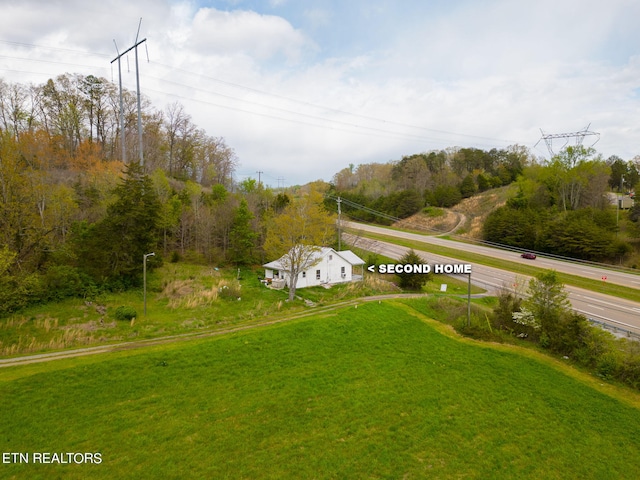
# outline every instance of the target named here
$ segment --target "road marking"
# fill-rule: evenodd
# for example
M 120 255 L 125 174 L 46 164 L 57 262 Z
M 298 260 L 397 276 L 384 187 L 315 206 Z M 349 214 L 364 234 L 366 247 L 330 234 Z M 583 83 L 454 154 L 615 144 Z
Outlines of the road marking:
M 600 310 L 604 311 L 605 309 L 601 307 L 596 306 L 591 304 L 587 304 L 588 307 L 590 307 Z

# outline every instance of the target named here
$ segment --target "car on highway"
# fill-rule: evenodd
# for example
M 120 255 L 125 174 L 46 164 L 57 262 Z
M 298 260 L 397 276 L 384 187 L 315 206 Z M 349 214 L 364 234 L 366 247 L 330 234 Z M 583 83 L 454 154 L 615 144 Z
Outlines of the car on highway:
M 536 259 L 536 255 L 530 252 L 526 252 L 521 254 L 521 257 L 527 259 L 532 259 L 530 260 Z

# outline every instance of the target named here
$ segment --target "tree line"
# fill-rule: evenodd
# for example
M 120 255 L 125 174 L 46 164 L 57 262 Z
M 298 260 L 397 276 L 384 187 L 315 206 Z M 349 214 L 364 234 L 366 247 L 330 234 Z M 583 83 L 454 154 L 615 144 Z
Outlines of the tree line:
M 543 164 L 537 163 L 529 165 L 517 181 L 517 194 L 504 205 L 494 210 L 485 221 L 483 232 L 486 240 L 521 248 L 592 261 L 606 261 L 620 263 L 627 259 L 634 265 L 640 234 L 637 219 L 633 214 L 637 207 L 628 212 L 615 204 L 621 194 L 629 193 L 630 189 L 622 190 L 621 171 L 626 173 L 626 185 L 636 186 L 640 179 L 635 161 L 623 162 L 616 156 L 604 161 L 594 149 L 579 146 L 567 148 Z
M 263 260 L 262 245 L 265 239 L 267 222 L 291 203 L 288 195 L 263 188 L 251 178 L 237 185 L 232 177 L 238 162 L 235 154 L 222 138 L 211 137 L 195 125 L 182 106 L 173 103 L 163 111 L 155 110 L 147 100 L 143 102 L 143 133 L 144 167 L 138 162 L 137 119 L 135 96 L 130 92 L 124 91 L 125 131 L 120 131 L 117 87 L 104 79 L 66 74 L 36 86 L 12 84 L 0 80 L 0 314 L 16 310 L 30 304 L 79 295 L 92 296 L 105 289 L 124 289 L 140 284 L 142 255 L 154 251 L 158 254 L 149 261 L 150 270 L 164 261 L 175 261 L 182 258 L 203 262 L 244 264 Z M 127 163 L 123 163 L 120 145 L 124 137 Z
M 249 265 L 277 258 L 291 249 L 293 241 L 322 245 L 335 240 L 334 221 L 322 205 L 323 185 L 314 184 L 277 192 L 250 178 L 238 183 L 233 176 L 238 159 L 222 138 L 211 137 L 192 123 L 191 118 L 179 104 L 170 105 L 163 111 L 154 110 L 147 101 L 143 103 L 143 134 L 144 164 L 138 161 L 137 122 L 133 94 L 125 92 L 125 131 L 120 131 L 116 88 L 104 79 L 65 74 L 40 86 L 0 83 L 0 315 L 18 310 L 26 306 L 74 296 L 94 297 L 104 291 L 123 290 L 141 285 L 143 255 L 154 251 L 147 264 L 150 271 L 165 262 L 186 261 L 224 265 Z M 125 138 L 127 163 L 122 161 L 120 140 Z
M 628 213 L 615 208 L 616 195 L 627 195 L 637 190 L 640 179 L 638 158 L 626 162 L 615 155 L 605 160 L 593 148 L 567 147 L 548 161 L 537 160 L 525 147 L 513 146 L 505 149 L 452 148 L 406 156 L 398 161 L 348 166 L 334 175 L 331 188 L 332 197 L 339 196 L 346 200 L 343 204 L 344 213 L 358 220 L 386 224 L 392 223 L 394 218 L 406 218 L 429 206 L 449 208 L 478 193 L 509 185 L 515 185 L 516 195 L 491 213 L 484 223 L 482 235 L 485 241 L 592 261 L 627 262 L 632 266 L 637 264 L 640 247 L 640 205 L 634 205 Z
M 463 199 L 493 188 L 511 184 L 533 160 L 528 151 L 523 147 L 517 145 L 504 149 L 494 149 L 487 151 L 475 148 L 453 148 L 405 156 L 401 160 L 385 163 L 362 164 L 356 167 L 352 164 L 335 174 L 332 180 L 332 193 L 366 207 L 364 210 L 345 204 L 345 212 L 354 218 L 366 221 L 389 223 L 389 219 L 380 218 L 370 211 L 378 211 L 392 217 L 405 218 L 418 212 L 426 206 L 453 207 Z
M 90 161 L 92 156 L 104 161 L 124 161 L 121 146 L 124 140 L 126 160 L 140 158 L 137 121 L 137 98 L 134 92 L 123 89 L 124 130 L 121 126 L 119 89 L 111 81 L 90 75 L 64 74 L 39 85 L 26 85 L 0 80 L 0 130 L 21 145 L 35 143 L 47 151 L 37 152 L 40 157 L 46 155 L 49 166 L 63 170 Z M 221 184 L 230 189 L 237 164 L 237 156 L 221 137 L 211 137 L 194 123 L 191 117 L 179 103 L 170 104 L 163 110 L 156 110 L 144 96 L 141 103 L 144 163 L 150 172 L 161 168 L 173 177 L 196 182 L 205 186 Z

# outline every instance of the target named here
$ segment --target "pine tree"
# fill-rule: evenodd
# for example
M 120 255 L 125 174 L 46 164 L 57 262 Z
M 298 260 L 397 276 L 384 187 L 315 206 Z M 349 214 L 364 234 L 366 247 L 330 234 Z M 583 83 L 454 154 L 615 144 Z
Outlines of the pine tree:
M 429 279 L 429 274 L 424 274 L 406 273 L 397 273 L 399 280 L 399 285 L 402 289 L 418 291 L 422 289 L 422 286 L 426 284 Z M 411 248 L 399 261 L 400 264 L 423 264 L 426 262 Z
M 245 265 L 253 262 L 253 250 L 255 246 L 257 235 L 253 230 L 251 226 L 251 222 L 253 216 L 248 207 L 247 201 L 243 198 L 235 211 L 233 223 L 230 234 L 230 244 L 231 260 L 238 265 Z
M 138 163 L 133 163 L 128 166 L 122 181 L 113 191 L 117 199 L 107 209 L 107 213 L 104 219 L 96 224 L 89 226 L 81 235 L 84 244 L 81 249 L 80 267 L 86 270 L 99 280 L 110 279 L 117 279 L 125 283 L 135 283 L 142 274 L 142 259 L 144 254 L 152 252 L 158 244 L 160 204 L 151 180 Z

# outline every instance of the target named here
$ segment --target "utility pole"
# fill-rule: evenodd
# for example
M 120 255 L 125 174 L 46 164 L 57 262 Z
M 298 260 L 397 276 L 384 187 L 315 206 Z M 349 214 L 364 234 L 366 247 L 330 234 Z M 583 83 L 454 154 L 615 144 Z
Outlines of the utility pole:
M 616 198 L 616 206 L 617 204 L 616 213 L 616 237 L 618 237 L 619 225 L 619 213 L 621 205 L 621 201 L 620 192 L 621 188 L 623 191 L 623 197 L 621 198 L 624 198 L 624 175 L 621 175 L 621 181 L 619 187 L 618 185 L 618 190 Z
M 151 256 L 155 256 L 155 252 L 152 252 L 147 254 L 143 254 L 143 292 L 144 314 L 145 318 L 147 314 L 146 286 L 147 284 L 147 273 L 146 275 L 147 267 L 147 258 Z
M 124 118 L 123 95 L 122 84 L 121 61 L 121 56 L 118 49 L 116 42 L 114 38 L 114 44 L 116 48 L 118 65 L 119 85 L 119 91 L 120 113 L 120 124 L 121 138 L 122 160 L 123 164 L 126 164 L 126 153 L 125 130 Z
M 471 309 L 471 273 L 469 273 L 468 276 L 468 290 L 467 311 L 467 326 L 470 327 Z
M 140 82 L 139 75 L 138 52 L 138 39 L 142 18 L 140 18 L 138 29 L 135 40 L 134 45 L 135 52 L 136 74 L 137 100 L 138 118 L 137 117 L 138 125 L 139 147 L 140 166 L 144 166 L 143 146 L 142 129 L 141 105 Z M 145 41 L 146 39 L 139 42 L 141 43 Z
M 137 47 L 146 41 L 146 38 L 139 41 L 138 40 L 139 33 L 142 19 L 141 17 L 138 28 L 134 45 L 121 53 L 118 52 L 117 44 L 116 43 L 117 57 L 112 60 L 111 63 L 118 61 L 119 76 L 120 82 L 120 114 L 122 137 L 123 162 L 126 162 L 126 157 L 124 135 L 124 118 L 123 95 L 121 69 L 121 58 L 131 50 L 135 50 L 136 72 L 137 100 L 138 127 L 139 145 L 139 156 L 141 166 L 144 166 L 142 131 L 141 102 L 138 59 L 138 51 Z
M 260 188 L 261 182 L 260 177 L 261 179 L 261 174 L 265 173 L 262 171 L 258 171 L 256 172 L 258 175 L 258 188 Z

